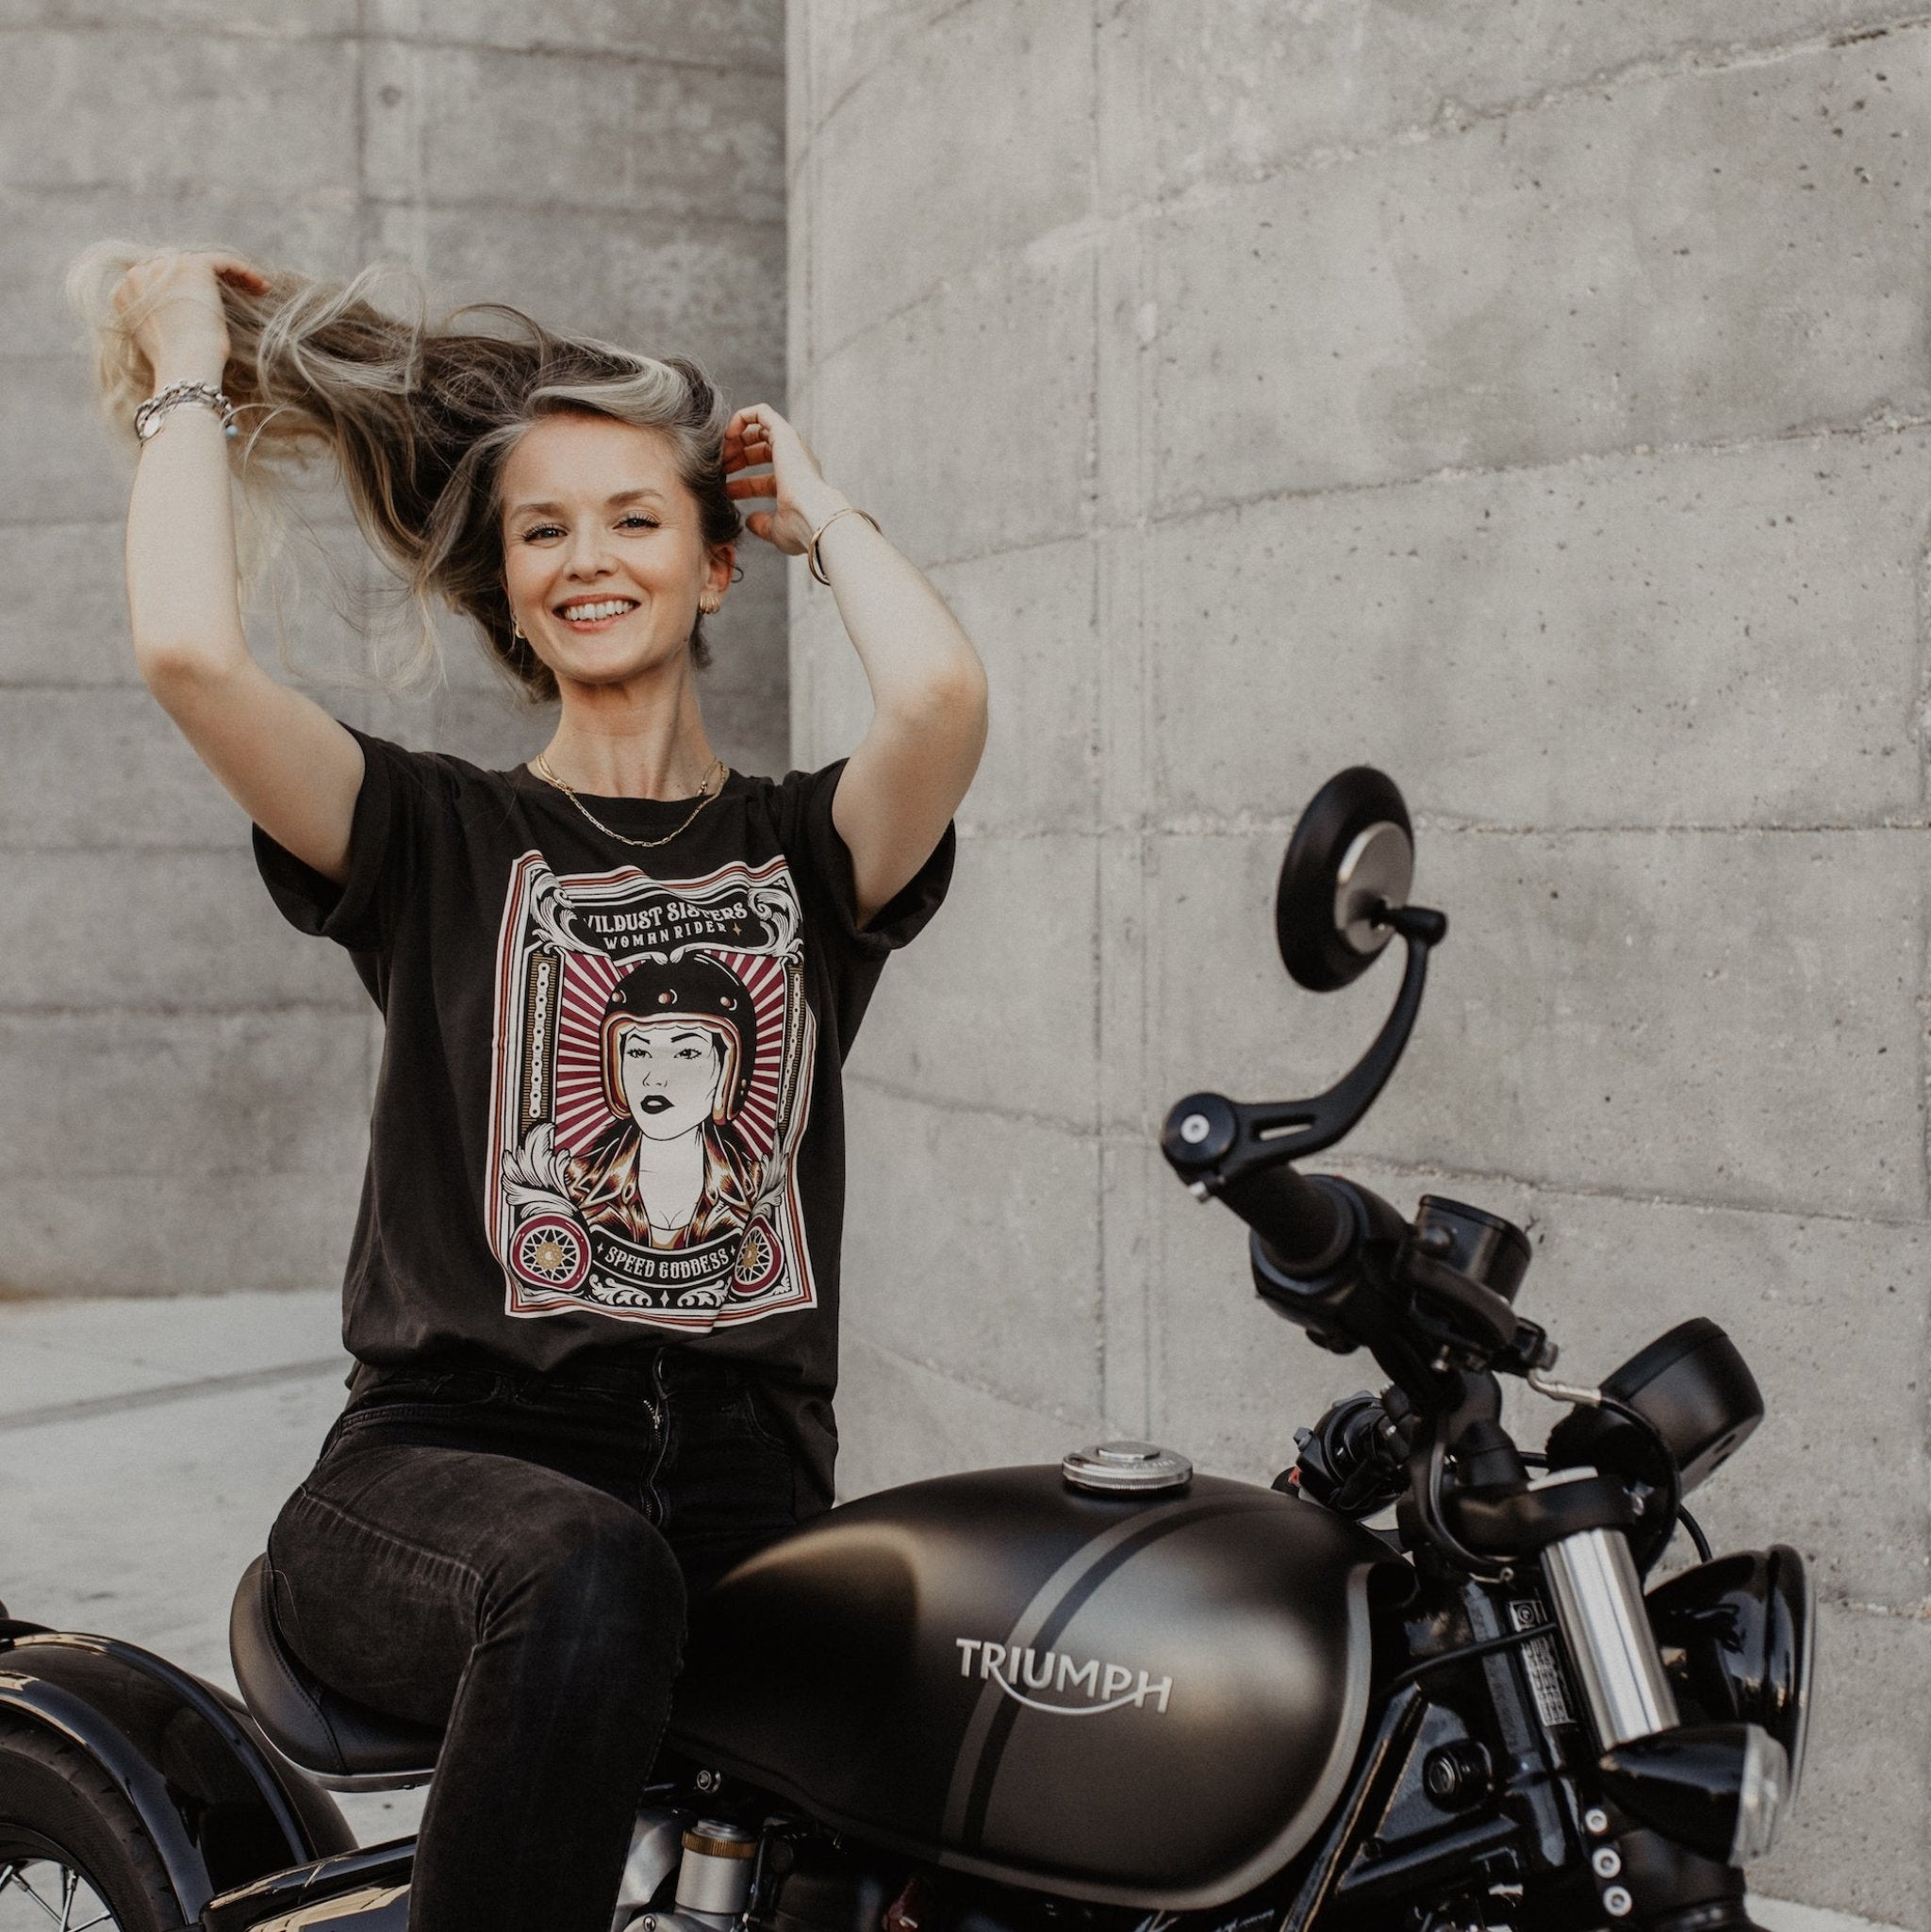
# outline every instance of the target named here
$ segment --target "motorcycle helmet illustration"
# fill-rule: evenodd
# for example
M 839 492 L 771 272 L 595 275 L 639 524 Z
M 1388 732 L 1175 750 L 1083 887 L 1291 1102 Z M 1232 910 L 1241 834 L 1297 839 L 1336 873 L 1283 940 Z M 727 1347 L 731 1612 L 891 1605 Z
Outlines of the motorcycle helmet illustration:
M 637 1026 L 675 1021 L 705 1031 L 718 1042 L 722 1068 L 711 1117 L 719 1124 L 735 1116 L 748 1092 L 756 1064 L 756 1023 L 750 992 L 741 979 L 712 953 L 691 952 L 671 963 L 648 959 L 620 979 L 608 996 L 601 1026 L 603 1097 L 612 1113 L 621 1119 L 631 1113 L 620 1075 L 624 1035 Z

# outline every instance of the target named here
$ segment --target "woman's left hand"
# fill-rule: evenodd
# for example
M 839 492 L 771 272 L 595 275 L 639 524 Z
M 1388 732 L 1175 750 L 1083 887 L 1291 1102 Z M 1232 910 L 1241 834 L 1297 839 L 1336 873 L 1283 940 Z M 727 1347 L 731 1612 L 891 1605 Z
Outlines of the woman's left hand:
M 745 523 L 751 533 L 790 556 L 804 553 L 813 532 L 846 501 L 824 478 L 815 456 L 792 425 L 771 406 L 760 404 L 737 409 L 725 428 L 722 455 L 729 495 L 737 500 L 773 499 L 776 508 L 748 513 Z M 770 474 L 752 477 L 743 472 L 769 465 Z
M 832 801 L 832 822 L 850 855 L 855 913 L 864 926 L 913 879 L 936 847 L 972 778 L 986 735 L 986 684 L 979 656 L 933 587 L 865 515 L 840 518 L 819 548 L 831 550 L 829 584 L 870 685 L 874 708 L 872 722 L 844 766 Z M 826 479 L 796 429 L 772 408 L 757 404 L 736 411 L 725 428 L 723 454 L 729 494 L 734 499 L 767 498 L 776 505 L 747 517 L 747 529 L 788 555 L 798 556 L 838 512 L 853 507 Z M 767 466 L 771 473 L 754 478 L 744 472 Z

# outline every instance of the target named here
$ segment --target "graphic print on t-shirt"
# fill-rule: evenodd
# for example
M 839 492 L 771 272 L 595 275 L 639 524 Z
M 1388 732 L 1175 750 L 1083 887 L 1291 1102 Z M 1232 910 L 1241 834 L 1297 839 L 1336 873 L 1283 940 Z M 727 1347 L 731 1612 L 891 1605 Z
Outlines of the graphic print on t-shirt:
M 816 1305 L 792 1160 L 808 1109 L 815 1023 L 804 999 L 800 902 L 782 857 L 753 868 L 736 861 L 699 880 L 664 882 L 631 867 L 602 873 L 558 875 L 533 850 L 513 865 L 498 948 L 488 1205 L 490 1244 L 506 1275 L 506 1313 L 528 1318 L 581 1310 L 677 1329 L 701 1329 Z

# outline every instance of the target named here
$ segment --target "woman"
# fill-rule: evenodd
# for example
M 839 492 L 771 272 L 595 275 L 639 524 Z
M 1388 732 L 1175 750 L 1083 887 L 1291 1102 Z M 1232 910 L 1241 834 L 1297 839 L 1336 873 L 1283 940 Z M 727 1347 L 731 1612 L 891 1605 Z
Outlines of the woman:
M 843 1152 L 839 1067 L 886 955 L 930 917 L 950 875 L 950 822 L 983 745 L 986 690 L 977 655 L 925 579 L 829 484 L 791 425 L 767 405 L 726 413 L 696 368 L 551 335 L 509 310 L 487 333 L 395 320 L 368 297 L 215 254 L 98 253 L 75 275 L 97 326 L 108 409 L 143 435 L 126 533 L 130 611 L 141 676 L 250 818 L 264 882 L 291 922 L 347 948 L 387 1022 L 367 1180 L 344 1292 L 352 1399 L 270 1536 L 277 1614 L 290 1646 L 337 1691 L 401 1717 L 447 1726 L 415 1864 L 413 1927 L 606 1932 L 634 1808 L 664 1723 L 686 1599 L 736 1556 L 830 1501 Z M 230 476 L 315 451 L 334 457 L 364 534 L 416 591 L 471 617 L 498 662 L 561 714 L 542 754 L 507 772 L 408 751 L 347 728 L 250 658 L 239 611 Z M 848 761 L 778 782 L 727 771 L 707 740 L 695 680 L 751 498 L 749 530 L 828 581 L 872 689 L 874 718 Z M 658 1020 L 718 1038 L 729 1016 L 739 1059 L 715 1080 L 737 1142 L 652 1139 Z M 603 1135 L 636 1130 L 633 1216 L 602 1216 Z M 644 1005 L 606 1041 L 603 1020 L 629 987 Z

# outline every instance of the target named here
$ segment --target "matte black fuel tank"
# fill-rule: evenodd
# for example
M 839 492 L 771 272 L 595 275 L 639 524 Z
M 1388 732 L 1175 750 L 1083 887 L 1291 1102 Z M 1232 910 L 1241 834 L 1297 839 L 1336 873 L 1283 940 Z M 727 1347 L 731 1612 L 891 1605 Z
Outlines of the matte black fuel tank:
M 942 1864 L 1075 1897 L 1169 1909 L 1216 1905 L 1257 1885 L 1298 1851 L 1337 1799 L 1360 1740 L 1370 1674 L 1369 1581 L 1377 1567 L 1398 1561 L 1370 1534 L 1300 1500 L 1230 1480 L 1197 1476 L 1184 1494 L 1138 1499 L 1076 1493 L 1050 1465 L 972 1473 L 886 1491 L 835 1510 L 734 1570 L 697 1609 L 669 1735 L 685 1752 L 784 1794 L 833 1827 Z

